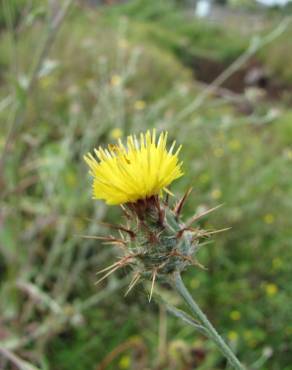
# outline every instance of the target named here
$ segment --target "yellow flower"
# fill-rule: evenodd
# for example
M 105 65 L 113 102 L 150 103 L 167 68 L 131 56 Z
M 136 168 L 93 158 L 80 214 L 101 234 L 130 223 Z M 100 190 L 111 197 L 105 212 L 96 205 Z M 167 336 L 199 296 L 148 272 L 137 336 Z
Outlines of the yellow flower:
M 200 281 L 198 279 L 194 278 L 190 281 L 191 288 L 193 289 L 197 289 L 200 285 Z
M 292 150 L 288 148 L 289 149 L 285 149 L 284 151 L 284 155 L 288 160 L 292 160 Z
M 274 296 L 278 291 L 278 287 L 277 285 L 272 283 L 269 283 L 265 285 L 265 290 L 267 295 L 270 296 Z
M 237 341 L 238 337 L 238 334 L 234 331 L 229 331 L 227 336 L 228 336 L 229 341 L 233 342 Z
M 235 310 L 233 310 L 232 312 L 231 310 L 230 317 L 233 321 L 237 321 L 240 320 L 241 316 L 241 313 L 239 311 Z
M 118 46 L 122 49 L 127 49 L 129 46 L 129 44 L 127 40 L 125 39 L 120 39 L 118 42 Z
M 201 184 L 206 184 L 208 183 L 210 179 L 210 175 L 207 173 L 202 173 L 199 177 L 198 179 Z
M 134 109 L 138 111 L 140 111 L 144 109 L 146 105 L 145 101 L 141 100 L 136 100 L 138 101 L 135 101 L 134 105 Z
M 131 361 L 129 356 L 125 355 L 123 356 L 122 356 L 119 362 L 119 368 L 122 369 L 128 369 L 130 365 Z
M 282 268 L 283 264 L 283 262 L 281 258 L 279 257 L 275 257 L 272 261 L 272 266 L 274 270 L 277 270 Z
M 273 224 L 275 220 L 275 219 L 274 215 L 269 213 L 270 214 L 266 214 L 263 219 L 265 220 L 263 221 L 267 224 Z
M 156 131 L 153 129 L 152 135 L 148 130 L 146 134 L 140 133 L 140 142 L 136 136 L 129 136 L 125 147 L 120 139 L 117 145 L 109 145 L 108 149 L 99 148 L 95 150 L 96 159 L 90 152 L 84 158 L 90 169 L 90 173 L 93 177 L 93 198 L 98 199 L 103 199 L 108 204 L 113 205 L 126 203 L 148 198 L 154 195 L 161 194 L 163 190 L 168 192 L 167 187 L 173 181 L 183 175 L 181 168 L 182 163 L 178 163 L 178 156 L 181 146 L 173 153 L 175 141 L 169 150 L 166 149 L 167 133 L 162 133 L 156 141 Z
M 291 334 L 292 336 L 292 326 L 288 326 L 285 330 L 285 333 L 290 336 Z
M 118 86 L 120 85 L 122 80 L 120 76 L 118 75 L 114 75 L 111 77 L 110 84 L 113 86 Z
M 109 134 L 112 139 L 117 139 L 121 138 L 122 134 L 123 136 L 123 131 L 119 128 L 115 128 L 111 130 Z
M 75 187 L 77 183 L 77 178 L 75 174 L 71 172 L 69 172 L 65 174 L 65 181 L 67 186 L 70 187 Z
M 229 148 L 233 151 L 237 151 L 241 149 L 241 144 L 239 140 L 235 139 L 234 139 L 230 141 L 228 145 L 229 145 Z
M 222 191 L 220 189 L 216 188 L 217 189 L 213 189 L 211 193 L 211 197 L 216 200 L 220 198 L 221 198 L 222 194 Z
M 224 150 L 220 147 L 218 147 L 214 149 L 214 153 L 215 157 L 220 158 L 224 155 Z
M 40 84 L 42 88 L 46 89 L 53 85 L 55 81 L 55 78 L 51 76 L 47 75 L 43 77 L 40 80 Z

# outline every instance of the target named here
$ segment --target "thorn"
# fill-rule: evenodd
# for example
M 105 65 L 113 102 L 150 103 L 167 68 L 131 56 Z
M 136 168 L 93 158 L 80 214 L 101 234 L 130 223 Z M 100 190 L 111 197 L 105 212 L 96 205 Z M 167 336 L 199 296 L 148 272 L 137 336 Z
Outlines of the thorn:
M 208 232 L 204 232 L 200 235 L 199 233 L 200 238 L 202 236 L 207 236 L 219 233 L 230 230 L 232 228 L 230 227 L 226 228 L 221 229 Z
M 154 288 L 155 281 L 157 273 L 157 269 L 154 269 L 153 272 L 152 282 L 151 287 L 149 299 L 149 303 L 151 300 Z
M 161 209 L 159 198 L 160 197 L 156 196 L 153 198 L 155 207 L 157 211 L 158 217 L 158 222 L 160 226 L 164 227 L 165 211 L 162 207 Z
M 96 282 L 95 281 L 94 285 L 98 285 L 99 283 L 105 279 L 114 272 L 118 269 L 122 267 L 122 265 L 118 264 L 120 265 L 118 265 L 111 270 L 100 279 Z
M 176 237 L 178 239 L 180 239 L 185 231 L 189 231 L 193 233 L 195 232 L 199 232 L 200 230 L 199 228 L 185 227 L 181 229 L 177 232 Z
M 186 201 L 191 193 L 193 189 L 192 187 L 190 188 L 189 188 L 181 199 L 175 206 L 173 210 L 174 213 L 176 218 L 178 218 L 181 212 Z
M 164 202 L 167 207 L 169 203 L 169 195 L 167 192 L 165 198 Z
M 114 241 L 103 242 L 104 245 L 112 245 L 117 246 L 123 249 L 123 250 L 127 250 L 126 246 L 125 248 L 125 243 L 119 240 L 112 240 Z
M 164 229 L 162 230 L 158 232 L 157 231 L 156 238 L 157 236 L 158 240 L 164 231 Z
M 125 298 L 129 293 L 134 287 L 138 282 L 139 281 L 141 276 L 139 272 L 136 272 L 134 275 L 133 279 L 132 279 L 126 292 L 124 296 Z
M 129 213 L 127 211 L 125 206 L 124 205 L 120 205 L 121 209 L 122 209 L 123 213 L 127 219 L 131 219 L 131 217 Z
M 106 271 L 112 268 L 113 268 L 118 265 L 122 265 L 127 261 L 132 258 L 134 257 L 131 255 L 127 255 L 129 256 L 126 256 L 122 258 L 118 261 L 111 265 L 107 267 L 102 270 L 99 271 L 95 274 L 97 275 Z
M 109 223 L 101 222 L 99 224 L 116 230 L 123 231 L 130 235 L 131 239 L 134 239 L 136 236 L 136 234 L 131 230 L 121 225 L 114 225 Z
M 224 204 L 221 204 L 217 206 L 207 210 L 197 215 L 195 215 L 188 220 L 185 225 L 186 229 L 187 228 L 193 223 L 202 217 L 208 214 L 221 207 Z
M 141 227 L 142 228 L 147 232 L 148 236 L 148 240 L 150 244 L 154 244 L 159 242 L 159 235 L 161 234 L 156 234 L 153 232 L 151 230 L 147 224 L 143 221 L 141 219 L 139 223 Z
M 93 239 L 98 240 L 109 241 L 113 239 L 114 238 L 110 236 L 108 237 L 101 236 L 89 235 L 77 235 L 77 236 L 87 239 Z
M 204 271 L 208 270 L 206 267 L 199 262 L 197 261 L 199 260 L 194 259 L 196 260 L 192 260 L 194 266 L 198 267 L 204 270 Z
M 163 189 L 168 195 L 173 196 L 175 195 L 167 188 L 165 186 Z
M 182 234 L 186 231 L 188 231 L 191 229 L 189 228 L 184 228 L 180 230 L 179 230 L 176 235 L 176 238 L 179 239 L 184 235 Z
M 192 258 L 193 257 L 187 256 L 186 256 L 176 250 L 173 250 L 170 254 L 170 256 L 176 256 L 182 258 L 182 259 L 187 261 L 193 264 L 194 262 Z
M 157 271 L 163 269 L 165 265 L 170 261 L 167 260 L 163 262 L 157 267 Z
M 100 274 L 109 270 L 120 264 L 121 261 L 119 261 L 115 263 L 97 272 L 96 275 Z
M 105 242 L 102 244 L 115 245 L 116 245 L 120 247 L 124 247 L 128 244 L 124 240 L 115 238 L 112 236 L 105 237 L 103 236 L 84 235 L 83 235 L 78 235 L 78 236 L 86 239 L 90 239 L 101 240 Z

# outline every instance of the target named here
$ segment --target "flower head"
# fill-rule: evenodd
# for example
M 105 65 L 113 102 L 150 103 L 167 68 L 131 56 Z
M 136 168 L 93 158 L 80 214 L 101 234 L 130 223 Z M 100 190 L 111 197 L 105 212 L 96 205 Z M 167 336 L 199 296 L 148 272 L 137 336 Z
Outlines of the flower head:
M 140 133 L 140 140 L 135 136 L 132 135 L 128 137 L 126 147 L 120 139 L 117 145 L 109 145 L 107 150 L 100 147 L 94 151 L 96 158 L 89 152 L 84 158 L 90 168 L 90 172 L 93 177 L 93 197 L 96 199 L 103 199 L 106 203 L 111 205 L 129 203 L 133 203 L 139 200 L 146 199 L 154 195 L 158 195 L 169 186 L 171 182 L 183 175 L 181 168 L 182 163 L 178 163 L 178 154 L 181 147 L 179 147 L 174 154 L 175 141 L 168 151 L 166 147 L 167 139 L 167 133 L 161 133 L 157 141 L 156 138 L 156 131 L 154 129 L 152 134 L 148 130 L 146 134 Z

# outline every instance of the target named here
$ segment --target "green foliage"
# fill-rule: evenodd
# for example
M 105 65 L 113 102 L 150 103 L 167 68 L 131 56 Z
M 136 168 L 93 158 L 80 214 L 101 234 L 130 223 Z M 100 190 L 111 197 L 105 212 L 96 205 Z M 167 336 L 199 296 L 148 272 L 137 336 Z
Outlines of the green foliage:
M 16 25 L 17 21 L 18 21 L 21 14 L 21 10 L 23 9 L 25 2 L 24 0 L 13 0 L 9 1 L 5 0 L 1 0 L 0 3 L 0 28 L 6 27 L 10 24 L 12 25 Z
M 166 49 L 173 53 L 187 64 L 191 64 L 192 60 L 197 57 L 208 57 L 217 61 L 224 62 L 229 62 L 242 52 L 247 45 L 247 41 L 245 37 L 235 30 L 225 29 L 216 25 L 207 24 L 195 18 L 186 18 L 178 6 L 173 1 L 164 1 L 160 2 L 143 0 L 127 2 L 125 5 L 116 6 L 112 8 L 104 10 L 106 19 L 107 18 L 115 24 L 117 15 L 126 16 L 129 20 L 131 30 L 128 35 L 135 40 L 147 42 L 155 43 L 162 49 Z
M 270 44 L 260 53 L 260 57 L 263 62 L 265 66 L 267 66 L 268 70 L 272 75 L 274 77 L 284 84 L 286 85 L 292 83 L 292 66 L 291 53 L 287 53 L 288 48 L 290 48 L 292 29 L 290 25 L 285 32 L 278 38 Z

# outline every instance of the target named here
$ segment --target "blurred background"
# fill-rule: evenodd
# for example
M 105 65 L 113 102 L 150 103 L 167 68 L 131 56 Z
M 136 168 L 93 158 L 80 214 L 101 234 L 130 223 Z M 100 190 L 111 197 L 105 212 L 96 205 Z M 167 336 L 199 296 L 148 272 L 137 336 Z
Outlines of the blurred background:
M 0 369 L 43 370 L 127 370 L 220 370 L 228 367 L 212 342 L 171 316 L 154 301 L 148 303 L 147 289 L 141 285 L 124 298 L 130 278 L 127 270 L 117 272 L 95 287 L 96 271 L 116 261 L 116 250 L 93 239 L 82 239 L 80 235 L 105 235 L 108 231 L 99 222 L 119 222 L 121 215 L 119 207 L 107 207 L 101 202 L 91 200 L 91 180 L 82 156 L 93 148 L 147 129 L 168 130 L 171 138 L 183 145 L 184 177 L 173 184 L 172 190 L 179 198 L 190 185 L 194 189 L 184 213 L 186 218 L 203 207 L 225 205 L 201 222 L 202 228 L 232 228 L 228 231 L 217 235 L 200 251 L 199 259 L 208 269 L 189 268 L 183 276 L 187 286 L 226 340 L 250 370 L 292 370 L 292 286 L 291 282 L 292 234 L 292 52 L 292 2 L 281 0 L 232 0 L 228 1 L 186 0 L 73 1 L 0 0 L 0 365 Z M 180 306 L 182 302 L 164 286 L 158 288 L 174 304 Z

